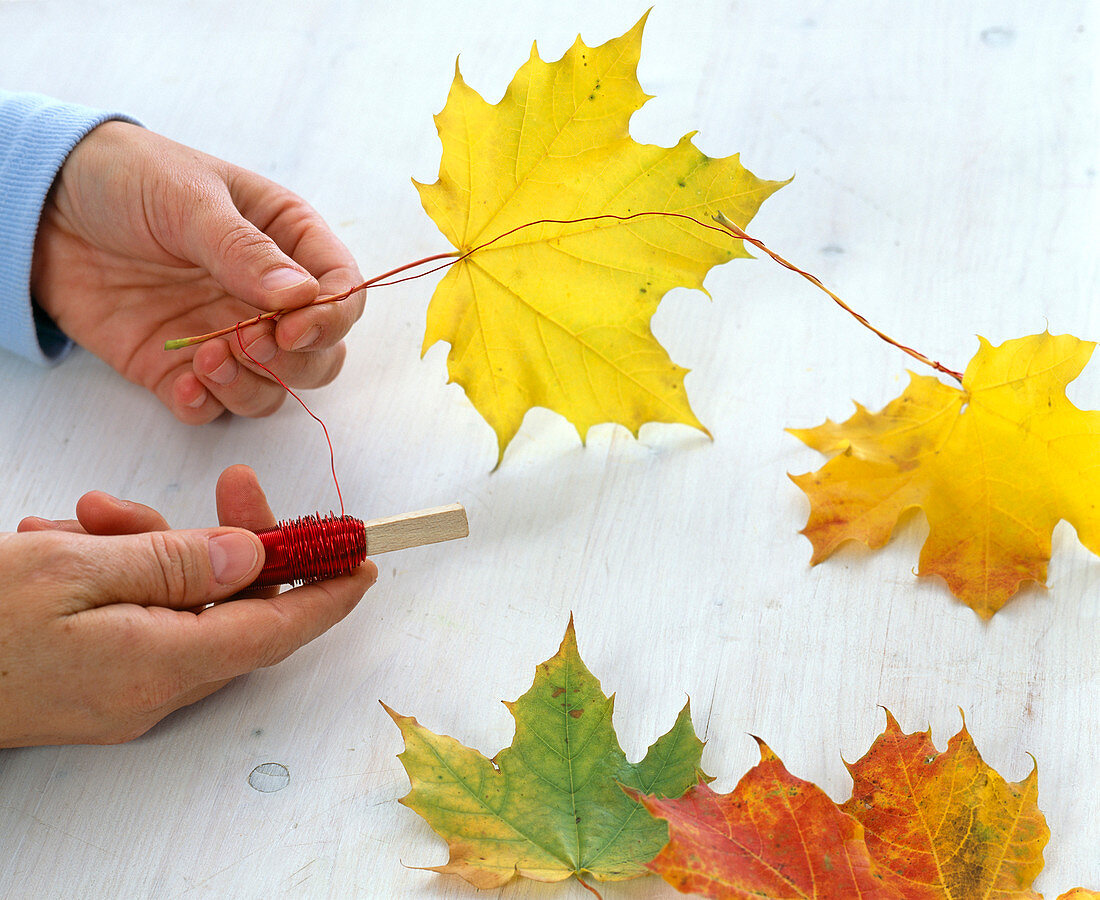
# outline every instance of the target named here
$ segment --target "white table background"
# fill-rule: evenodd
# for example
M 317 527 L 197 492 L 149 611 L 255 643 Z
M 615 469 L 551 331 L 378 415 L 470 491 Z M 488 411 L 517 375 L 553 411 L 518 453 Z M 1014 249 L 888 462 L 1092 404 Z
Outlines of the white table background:
M 512 721 L 501 703 L 527 690 L 536 664 L 554 654 L 572 610 L 584 660 L 616 699 L 616 728 L 629 758 L 637 760 L 690 696 L 707 768 L 726 792 L 757 758 L 749 732 L 763 737 L 792 770 L 844 800 L 851 787 L 841 759 L 857 759 L 883 727 L 886 705 L 908 732 L 930 726 L 940 749 L 965 719 L 987 763 L 1015 782 L 1038 760 L 1041 805 L 1053 833 L 1037 887 L 1051 897 L 1077 884 L 1100 888 L 1100 566 L 1064 523 L 1056 529 L 1048 590 L 1030 588 L 986 624 L 935 581 L 912 576 L 925 525 L 917 515 L 884 552 L 849 549 L 811 570 L 804 495 L 786 478 L 823 462 L 782 429 L 848 416 L 853 398 L 877 409 L 903 388 L 910 360 L 866 333 L 803 280 L 764 259 L 730 263 L 707 278 L 711 295 L 675 290 L 654 318 L 654 332 L 689 374 L 689 397 L 715 440 L 682 426 L 647 425 L 636 442 L 619 426 L 595 427 L 585 449 L 564 419 L 535 410 L 494 474 L 495 436 L 445 374 L 445 344 L 418 358 L 431 280 L 371 292 L 340 380 L 307 398 L 331 429 L 349 512 L 367 518 L 460 500 L 470 511 L 470 539 L 379 558 L 380 580 L 349 619 L 279 666 L 245 677 L 126 746 L 0 750 L 0 895 L 18 897 L 469 897 L 465 883 L 406 867 L 443 863 L 446 845 L 396 799 L 407 792 L 399 735 L 377 700 L 491 755 L 511 741 Z M 1044 330 L 1100 339 L 1097 258 L 1097 7 L 1095 3 L 659 0 L 647 24 L 639 80 L 654 99 L 632 119 L 634 138 L 667 146 L 696 128 L 698 146 L 712 156 L 737 153 L 759 177 L 796 179 L 767 202 L 749 230 L 822 279 L 883 329 L 961 370 L 984 335 L 994 342 Z M 311 200 L 354 251 L 367 275 L 448 247 L 422 210 L 409 178 L 435 181 L 440 151 L 431 116 L 443 106 L 458 54 L 466 80 L 495 103 L 536 38 L 544 59 L 557 59 L 580 31 L 591 46 L 627 31 L 651 0 L 529 2 L 289 0 L 139 2 L 0 0 L 0 84 L 129 112 L 157 131 L 280 180 Z M 214 523 L 213 482 L 224 466 L 243 461 L 257 468 L 277 515 L 292 517 L 335 505 L 321 431 L 293 402 L 267 421 L 222 420 L 198 430 L 178 424 L 155 400 L 82 351 L 48 372 L 11 357 L 0 358 L 0 445 L 5 472 L 0 529 L 12 530 L 23 515 L 70 516 L 79 494 L 94 487 L 156 506 L 181 528 Z M 516 883 L 491 895 L 512 898 L 588 897 L 579 886 Z M 250 788 L 248 773 L 265 761 L 286 765 L 292 781 L 275 794 Z M 1068 392 L 1078 406 L 1100 408 L 1100 360 Z M 605 887 L 606 898 L 673 896 L 656 878 Z

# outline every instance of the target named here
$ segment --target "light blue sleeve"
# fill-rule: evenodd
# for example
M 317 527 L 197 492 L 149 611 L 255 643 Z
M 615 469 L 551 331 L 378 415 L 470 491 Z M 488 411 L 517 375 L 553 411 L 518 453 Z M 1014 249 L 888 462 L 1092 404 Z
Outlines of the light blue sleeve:
M 0 347 L 41 363 L 55 362 L 70 348 L 71 342 L 32 302 L 30 291 L 31 260 L 37 229 L 47 193 L 66 158 L 79 141 L 96 126 L 110 119 L 133 120 L 123 115 L 60 102 L 35 94 L 0 91 Z

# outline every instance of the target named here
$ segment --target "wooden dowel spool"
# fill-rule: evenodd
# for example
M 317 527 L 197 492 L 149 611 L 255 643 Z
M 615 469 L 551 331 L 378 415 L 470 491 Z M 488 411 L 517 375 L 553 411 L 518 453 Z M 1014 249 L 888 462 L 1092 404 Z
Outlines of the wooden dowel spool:
M 466 537 L 470 534 L 466 512 L 462 505 L 456 504 L 431 508 L 389 517 L 370 520 L 364 523 L 367 556 Z
M 468 536 L 469 530 L 465 509 L 458 503 L 364 522 L 351 516 L 308 516 L 280 523 L 277 527 L 256 531 L 265 547 L 265 564 L 253 587 L 264 587 L 285 584 L 302 584 L 326 579 L 354 570 L 369 556 Z

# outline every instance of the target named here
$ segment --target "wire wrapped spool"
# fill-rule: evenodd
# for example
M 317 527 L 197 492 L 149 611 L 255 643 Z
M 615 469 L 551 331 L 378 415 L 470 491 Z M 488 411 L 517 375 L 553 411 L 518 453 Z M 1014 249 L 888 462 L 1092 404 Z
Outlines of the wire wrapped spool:
M 324 580 L 352 571 L 364 562 L 367 553 L 365 525 L 363 521 L 350 516 L 336 516 L 331 513 L 323 518 L 320 513 L 278 523 L 277 527 L 265 529 L 255 532 L 265 547 L 265 564 L 253 587 L 267 587 L 285 584 L 304 584 Z

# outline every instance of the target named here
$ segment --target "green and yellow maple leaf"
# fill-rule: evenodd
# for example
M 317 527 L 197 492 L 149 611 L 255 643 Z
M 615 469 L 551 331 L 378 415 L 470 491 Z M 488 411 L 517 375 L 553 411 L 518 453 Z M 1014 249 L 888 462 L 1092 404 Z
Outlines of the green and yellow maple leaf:
M 612 726 L 613 699 L 606 696 L 579 656 L 572 620 L 556 655 L 538 666 L 532 689 L 507 707 L 517 723 L 513 743 L 490 760 L 452 738 L 434 734 L 409 717 L 386 708 L 402 732 L 406 747 L 399 756 L 413 787 L 401 802 L 421 815 L 450 844 L 450 861 L 431 870 L 460 876 L 478 888 L 498 887 L 517 875 L 546 883 L 589 876 L 600 881 L 624 880 L 648 874 L 645 865 L 667 840 L 667 826 L 648 815 L 637 800 L 625 795 L 620 784 L 646 794 L 677 796 L 705 776 L 698 770 L 703 746 L 692 728 L 689 708 L 686 704 L 671 730 L 656 741 L 639 764 L 628 762 Z
M 661 299 L 673 286 L 700 288 L 710 267 L 747 254 L 742 243 L 681 218 L 651 215 L 619 220 L 642 213 L 678 214 L 708 221 L 719 211 L 743 227 L 781 182 L 758 180 L 733 157 L 712 159 L 699 152 L 688 135 L 670 148 L 634 143 L 628 132 L 629 118 L 648 98 L 635 77 L 645 17 L 626 34 L 592 49 L 578 40 L 557 63 L 543 62 L 534 48 L 499 103 L 490 106 L 456 74 L 445 108 L 435 119 L 444 150 L 437 183 L 417 185 L 424 208 L 462 255 L 436 289 L 428 313 L 424 352 L 440 340 L 451 343 L 447 370 L 498 435 L 498 462 L 531 407 L 548 407 L 573 422 L 583 441 L 591 425 L 617 421 L 636 434 L 645 422 L 675 422 L 705 430 L 691 409 L 684 391 L 685 370 L 674 363 L 650 331 L 650 321 Z
M 860 407 L 844 424 L 828 421 L 817 428 L 791 431 L 808 445 L 834 457 L 818 472 L 791 477 L 810 499 L 811 513 L 804 531 L 813 544 L 813 565 L 827 558 L 845 541 L 858 540 L 875 549 L 887 543 L 898 518 L 910 508 L 922 508 L 930 528 L 920 555 L 919 574 L 942 575 L 952 592 L 986 619 L 994 614 L 1028 581 L 1045 583 L 1053 528 L 1061 518 L 1073 525 L 1081 542 L 1093 553 L 1100 553 L 1100 412 L 1079 410 L 1065 397 L 1065 386 L 1083 370 L 1095 345 L 1068 335 L 1042 333 L 993 346 L 983 339 L 964 375 L 960 390 L 931 377 L 912 375 L 906 391 L 877 414 Z

